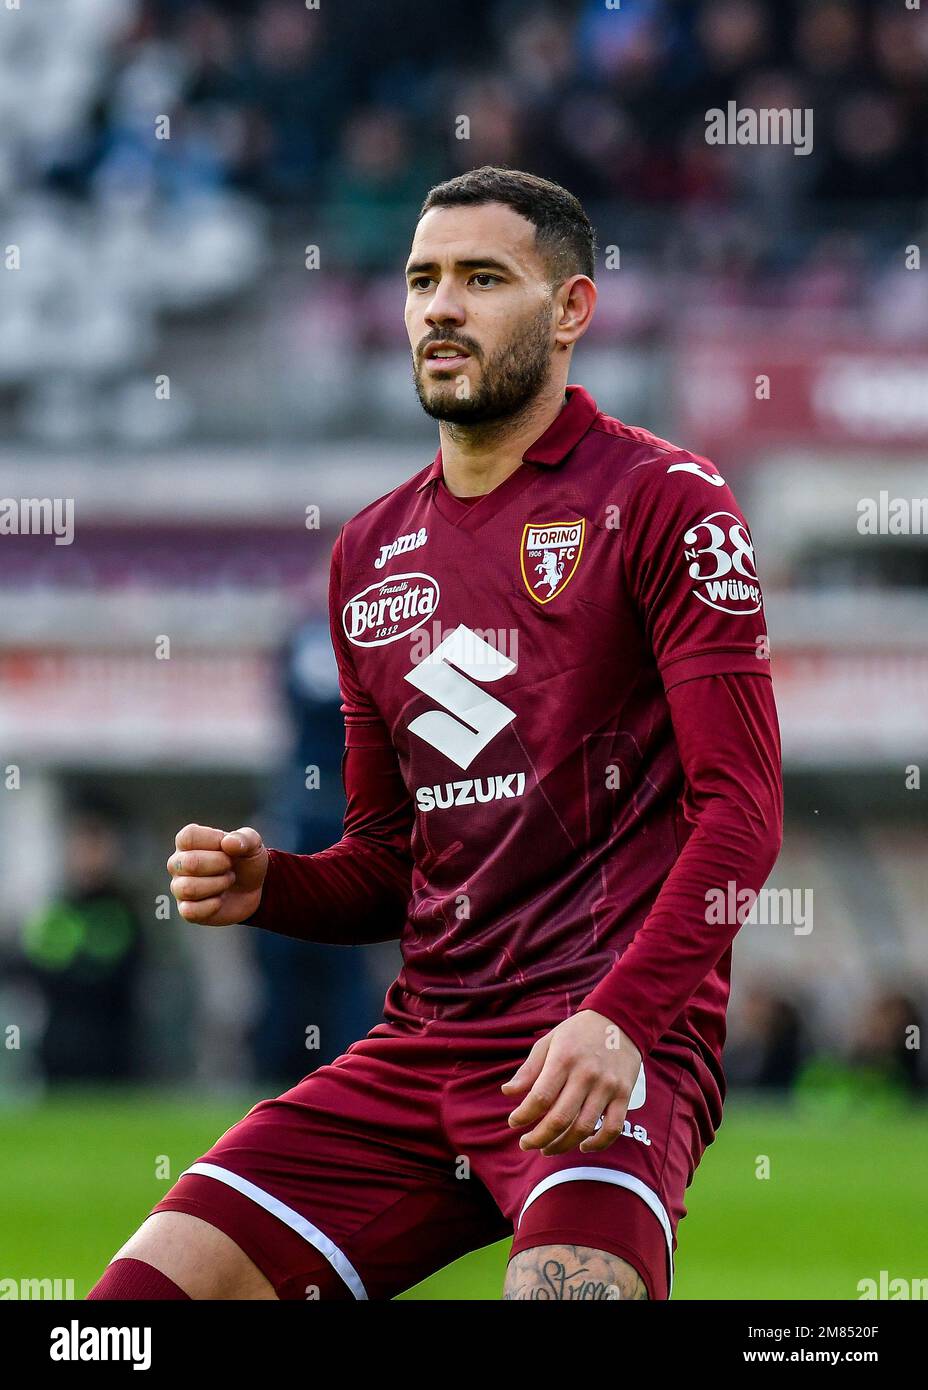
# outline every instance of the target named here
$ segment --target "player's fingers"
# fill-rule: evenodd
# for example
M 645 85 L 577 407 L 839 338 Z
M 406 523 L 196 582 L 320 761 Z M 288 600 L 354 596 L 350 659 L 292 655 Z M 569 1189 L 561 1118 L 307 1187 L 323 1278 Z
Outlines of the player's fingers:
M 580 1152 L 598 1152 L 609 1148 L 622 1133 L 627 1107 L 627 1098 L 615 1098 L 604 1110 L 601 1124 L 594 1134 L 580 1143 Z
M 258 831 L 251 827 L 243 827 L 223 835 L 222 848 L 230 857 L 243 857 L 254 854 L 263 848 L 262 838 Z
M 540 1070 L 520 1104 L 511 1113 L 508 1120 L 510 1127 L 518 1128 L 535 1122 L 548 1112 L 560 1094 L 567 1079 L 567 1067 L 553 1059 L 549 1051 Z
M 550 1034 L 546 1034 L 534 1044 L 526 1060 L 509 1080 L 501 1085 L 501 1090 L 506 1094 L 518 1094 L 529 1088 L 536 1080 L 541 1073 L 550 1043 Z
M 171 892 L 179 902 L 200 902 L 213 897 L 217 898 L 235 883 L 235 876 L 232 872 L 220 876 L 198 877 L 178 876 L 173 878 L 170 885 Z
M 195 923 L 205 923 L 214 915 L 221 905 L 221 898 L 214 896 L 198 902 L 190 901 L 179 902 L 178 911 L 185 920 Z
M 269 862 L 269 854 L 263 843 L 261 835 L 251 827 L 242 827 L 224 837 L 223 848 L 230 856 L 235 874 L 237 888 L 247 894 L 261 888 L 268 870 Z
M 217 850 L 176 851 L 168 858 L 167 867 L 172 875 L 204 876 L 221 874 L 231 871 L 232 862 L 229 856 Z
M 605 1108 L 608 1105 L 611 1093 L 607 1087 L 601 1086 L 588 1094 L 572 1124 L 552 1141 L 544 1146 L 543 1152 L 547 1157 L 570 1151 L 595 1133 Z
M 539 1149 L 554 1141 L 573 1124 L 585 1099 L 589 1086 L 576 1078 L 570 1078 L 535 1126 L 520 1138 L 520 1148 L 525 1149 Z
M 175 847 L 180 850 L 206 849 L 219 850 L 223 838 L 226 832 L 216 828 L 205 826 L 195 823 L 190 823 L 182 828 L 175 837 Z

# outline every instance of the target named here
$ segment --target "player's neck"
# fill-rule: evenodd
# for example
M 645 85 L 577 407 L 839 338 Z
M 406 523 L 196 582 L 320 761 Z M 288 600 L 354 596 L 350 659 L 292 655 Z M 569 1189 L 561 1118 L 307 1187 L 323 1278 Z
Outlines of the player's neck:
M 563 384 L 553 384 L 533 399 L 524 410 L 506 420 L 471 426 L 443 421 L 439 425 L 443 472 L 446 486 L 456 496 L 471 496 L 484 494 L 494 489 L 521 465 L 524 453 L 547 429 L 560 412 L 567 400 Z

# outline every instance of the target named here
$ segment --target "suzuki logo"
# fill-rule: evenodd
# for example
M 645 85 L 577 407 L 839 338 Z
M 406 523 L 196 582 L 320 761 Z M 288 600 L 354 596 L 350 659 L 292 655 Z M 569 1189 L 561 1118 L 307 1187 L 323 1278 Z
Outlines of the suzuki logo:
M 516 669 L 516 664 L 464 625 L 460 625 L 404 678 L 450 713 L 430 711 L 415 718 L 408 727 L 411 731 L 465 770 L 480 751 L 515 718 L 515 712 L 483 690 L 475 681 L 485 683 L 498 681 Z

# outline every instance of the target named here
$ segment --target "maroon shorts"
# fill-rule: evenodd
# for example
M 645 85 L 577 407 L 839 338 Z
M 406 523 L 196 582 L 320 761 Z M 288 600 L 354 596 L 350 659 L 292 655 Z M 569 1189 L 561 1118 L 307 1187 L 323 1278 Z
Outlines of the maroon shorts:
M 604 1250 L 625 1259 L 640 1273 L 652 1300 L 669 1298 L 677 1224 L 685 1214 L 684 1193 L 702 1153 L 701 1120 L 706 1106 L 698 1083 L 678 1058 L 655 1048 L 642 1066 L 622 1135 L 603 1153 L 544 1156 L 538 1151 L 523 1152 L 506 1118 L 518 1102 L 500 1091 L 546 1029 L 519 1038 L 465 1035 L 444 1025 L 415 1036 L 383 1023 L 329 1066 L 323 1066 L 276 1099 L 261 1101 L 180 1177 L 154 1211 L 177 1210 L 197 1216 L 228 1234 L 268 1278 L 281 1298 L 390 1298 L 467 1252 L 514 1234 L 512 1253 L 548 1244 L 574 1244 Z

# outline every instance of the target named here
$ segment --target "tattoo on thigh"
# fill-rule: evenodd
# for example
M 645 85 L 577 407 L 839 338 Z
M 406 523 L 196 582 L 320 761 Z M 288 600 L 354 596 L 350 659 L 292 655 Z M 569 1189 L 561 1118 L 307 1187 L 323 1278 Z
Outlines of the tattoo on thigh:
M 628 1262 L 615 1255 L 590 1247 L 575 1245 L 548 1245 L 521 1251 L 509 1263 L 503 1296 L 504 1300 L 564 1301 L 569 1300 L 648 1300 L 647 1289 L 640 1275 Z

